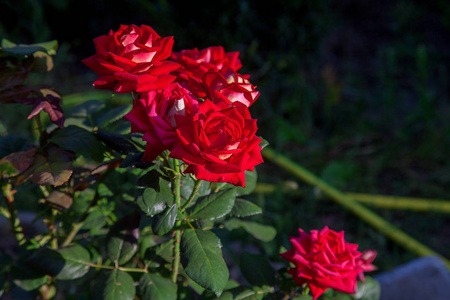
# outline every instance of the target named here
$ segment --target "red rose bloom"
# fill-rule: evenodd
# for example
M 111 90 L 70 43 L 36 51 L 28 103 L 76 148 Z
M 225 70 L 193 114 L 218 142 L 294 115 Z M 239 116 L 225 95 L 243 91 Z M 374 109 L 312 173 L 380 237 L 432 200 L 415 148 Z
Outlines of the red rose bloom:
M 199 111 L 191 116 L 184 116 L 176 115 L 178 140 L 171 151 L 170 156 L 184 161 L 189 164 L 186 173 L 194 173 L 198 179 L 215 182 L 226 182 L 238 186 L 245 186 L 245 170 L 253 171 L 256 165 L 263 162 L 261 154 L 260 138 L 254 135 L 257 129 L 256 120 L 251 118 L 248 108 L 240 103 L 236 103 L 231 107 L 224 102 L 215 103 L 207 100 L 199 106 Z
M 110 89 L 115 92 L 124 93 L 134 91 L 138 92 L 166 88 L 176 77 L 168 74 L 180 66 L 173 62 L 164 59 L 170 57 L 173 44 L 173 37 L 166 37 L 162 38 L 150 27 L 146 25 L 139 27 L 135 25 L 121 25 L 117 33 L 111 30 L 108 35 L 103 35 L 94 39 L 96 54 L 81 61 L 87 66 L 97 73 L 100 77 L 92 84 L 99 89 Z
M 179 52 L 173 52 L 171 56 L 171 60 L 181 65 L 181 67 L 174 72 L 178 77 L 178 81 L 185 81 L 192 77 L 199 79 L 206 73 L 211 70 L 218 71 L 227 66 L 237 72 L 242 66 L 241 62 L 238 57 L 240 52 L 226 52 L 222 46 L 216 46 L 214 47 L 210 47 L 199 51 L 197 48 L 187 50 L 183 50 Z
M 321 230 L 312 230 L 310 235 L 299 229 L 300 237 L 291 237 L 290 239 L 293 249 L 280 254 L 284 258 L 294 265 L 288 271 L 299 286 L 306 283 L 309 287 L 314 300 L 316 299 L 328 288 L 347 293 L 353 293 L 356 291 L 357 277 L 364 270 L 359 260 L 362 253 L 357 251 L 358 245 L 354 244 L 346 243 L 344 239 L 344 231 L 336 232 L 325 227 Z
M 140 93 L 140 98 L 134 101 L 132 110 L 127 114 L 124 117 L 131 122 L 131 132 L 144 132 L 143 139 L 147 144 L 143 159 L 147 161 L 153 161 L 162 151 L 170 149 L 177 139 L 177 135 L 175 131 L 176 126 L 175 115 L 178 114 L 184 116 L 192 114 L 198 109 L 198 101 L 192 97 L 189 91 L 183 88 L 177 83 L 173 83 L 164 90 L 151 91 Z
M 191 79 L 185 83 L 186 87 L 198 98 L 207 98 L 212 100 L 215 102 L 224 102 L 230 105 L 235 102 L 239 102 L 249 107 L 259 98 L 259 92 L 255 90 L 257 88 L 249 82 L 249 75 L 242 75 L 229 68 L 224 68 L 218 72 L 212 71 L 207 72 L 202 78 L 201 80 L 197 80 Z

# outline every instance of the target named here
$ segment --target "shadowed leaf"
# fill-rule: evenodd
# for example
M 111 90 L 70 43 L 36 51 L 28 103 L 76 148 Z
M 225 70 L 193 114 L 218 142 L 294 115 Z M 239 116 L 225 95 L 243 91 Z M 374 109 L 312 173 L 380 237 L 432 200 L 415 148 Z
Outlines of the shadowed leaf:
M 118 220 L 111 228 L 108 234 L 107 239 L 107 252 L 109 257 L 115 262 L 119 265 L 122 265 L 130 260 L 136 252 L 138 248 L 138 242 L 140 234 L 139 229 L 140 215 L 138 212 L 134 212 Z
M 220 296 L 229 278 L 229 272 L 222 255 L 220 239 L 213 232 L 191 229 L 186 229 L 182 236 L 181 243 L 181 261 L 185 271 L 191 279 L 201 286 L 212 291 L 218 296 Z
M 46 153 L 37 153 L 34 157 L 33 163 L 31 164 L 30 168 L 17 177 L 16 184 L 20 184 L 29 178 L 33 183 L 41 185 L 49 185 L 58 186 L 68 181 L 73 171 L 72 162 L 74 158 L 73 153 L 64 150 L 53 144 L 50 144 Z

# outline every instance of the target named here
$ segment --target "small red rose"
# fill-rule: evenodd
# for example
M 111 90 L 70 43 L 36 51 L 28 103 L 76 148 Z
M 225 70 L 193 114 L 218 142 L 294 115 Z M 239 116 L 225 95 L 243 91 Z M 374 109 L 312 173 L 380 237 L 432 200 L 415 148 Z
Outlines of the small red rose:
M 177 81 L 181 82 L 186 81 L 190 78 L 195 78 L 200 79 L 209 71 L 219 71 L 227 66 L 237 72 L 242 66 L 241 62 L 239 59 L 239 52 L 226 52 L 222 46 L 215 46 L 213 47 L 209 47 L 199 51 L 197 48 L 185 50 L 178 52 L 173 52 L 171 56 L 171 60 L 181 65 L 182 66 L 173 73 L 177 75 Z
M 306 283 L 309 287 L 314 300 L 329 288 L 346 293 L 355 293 L 357 284 L 357 277 L 363 272 L 367 270 L 373 270 L 372 267 L 364 268 L 375 258 L 372 251 L 370 257 L 370 262 L 361 258 L 362 253 L 357 251 L 358 245 L 345 242 L 344 237 L 344 231 L 336 232 L 325 227 L 321 230 L 312 230 L 310 235 L 299 229 L 299 237 L 291 237 L 290 239 L 293 249 L 280 254 L 284 258 L 294 265 L 288 271 L 299 286 Z
M 170 150 L 177 139 L 175 129 L 177 126 L 175 118 L 175 114 L 186 116 L 192 114 L 198 110 L 198 100 L 191 96 L 189 91 L 183 88 L 177 83 L 173 83 L 164 90 L 151 91 L 140 93 L 138 99 L 134 101 L 132 110 L 127 114 L 124 117 L 131 122 L 131 132 L 144 132 L 143 139 L 147 143 L 143 158 L 147 161 L 152 161 L 165 150 Z
M 176 115 L 178 140 L 171 151 L 170 157 L 182 160 L 189 164 L 186 173 L 192 173 L 199 179 L 215 182 L 226 182 L 238 186 L 245 187 L 245 170 L 253 171 L 255 166 L 263 162 L 261 154 L 261 139 L 255 135 L 257 129 L 256 120 L 251 118 L 248 108 L 240 102 L 230 106 L 223 102 L 215 103 L 207 100 L 201 103 L 197 112 L 190 116 Z
M 259 98 L 259 93 L 254 85 L 249 82 L 249 75 L 242 75 L 229 68 L 225 68 L 218 72 L 209 72 L 203 76 L 203 83 L 208 93 L 208 97 L 217 101 L 223 101 L 229 104 L 236 102 L 240 102 L 248 107 L 249 107 Z
M 135 25 L 121 25 L 118 31 L 115 32 L 111 30 L 107 35 L 100 36 L 94 39 L 96 54 L 81 61 L 87 66 L 97 73 L 100 77 L 92 84 L 99 89 L 110 89 L 115 92 L 124 93 L 135 91 L 141 92 L 150 90 L 163 89 L 175 80 L 175 76 L 169 74 L 180 66 L 172 61 L 166 60 L 171 54 L 173 43 L 173 37 L 160 37 L 150 26 L 142 25 L 139 27 Z

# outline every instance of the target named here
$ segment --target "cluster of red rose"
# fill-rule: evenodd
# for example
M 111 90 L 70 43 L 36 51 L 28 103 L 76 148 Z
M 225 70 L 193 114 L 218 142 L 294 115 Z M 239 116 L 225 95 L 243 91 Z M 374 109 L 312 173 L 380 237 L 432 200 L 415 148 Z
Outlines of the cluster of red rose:
M 199 179 L 215 182 L 226 182 L 238 186 L 245 186 L 245 170 L 253 171 L 255 166 L 262 162 L 260 139 L 255 134 L 257 129 L 256 120 L 251 118 L 249 108 L 260 95 L 249 81 L 249 75 L 242 75 L 236 72 L 242 67 L 237 52 L 225 52 L 222 46 L 212 47 L 200 51 L 196 49 L 172 52 L 173 37 L 160 37 L 150 26 L 121 25 L 118 31 L 111 31 L 107 34 L 94 39 L 96 54 L 82 61 L 100 76 L 93 84 L 98 89 L 110 89 L 114 92 L 125 93 L 132 92 L 135 96 L 132 110 L 124 117 L 131 122 L 131 132 L 143 132 L 143 139 L 147 144 L 144 155 L 145 160 L 152 161 L 165 150 L 170 150 L 170 157 L 182 160 L 189 165 L 184 173 L 193 173 Z
M 309 287 L 314 300 L 329 288 L 350 294 L 355 293 L 357 284 L 357 279 L 364 281 L 364 272 L 372 271 L 377 268 L 371 264 L 378 252 L 371 250 L 361 252 L 357 250 L 358 245 L 345 242 L 344 237 L 344 231 L 336 232 L 326 227 L 321 230 L 311 230 L 311 234 L 307 234 L 301 229 L 299 229 L 299 237 L 290 237 L 292 249 L 280 254 L 284 258 L 291 262 L 293 266 L 288 271 L 299 286 L 301 286 L 306 283 Z

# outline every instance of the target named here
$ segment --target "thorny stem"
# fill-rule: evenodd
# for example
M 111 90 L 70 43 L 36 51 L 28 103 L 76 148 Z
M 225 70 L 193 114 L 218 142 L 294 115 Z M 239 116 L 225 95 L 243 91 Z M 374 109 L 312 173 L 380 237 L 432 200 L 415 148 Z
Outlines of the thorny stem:
M 38 143 L 39 144 L 41 136 L 41 135 L 44 130 L 41 120 L 40 113 L 33 117 L 34 123 L 35 121 L 35 126 L 33 126 L 32 130 L 36 143 Z
M 177 220 L 175 223 L 175 231 L 174 250 L 174 254 L 172 274 L 172 281 L 176 284 L 177 279 L 180 261 L 180 252 L 181 234 L 181 230 L 180 226 L 181 224 L 181 220 Z M 175 175 L 173 180 L 174 186 L 174 192 L 175 202 L 178 208 L 180 207 L 181 195 L 180 191 L 181 181 L 181 177 L 179 165 L 179 161 L 176 159 L 174 159 L 174 163 Z
M 91 263 L 87 263 L 85 264 L 91 267 L 113 270 L 117 269 L 125 272 L 129 272 L 144 273 L 148 273 L 148 271 L 145 267 L 144 269 L 138 268 L 133 268 L 119 267 L 102 265 Z
M 10 183 L 2 183 L 1 185 L 2 193 L 5 199 L 6 204 L 8 209 L 9 217 L 10 222 L 12 227 L 13 233 L 18 244 L 21 245 L 25 244 L 26 240 L 23 231 L 22 227 L 21 227 L 19 218 L 17 216 L 17 212 L 14 203 L 14 199 L 13 195 L 12 186 Z
M 58 247 L 57 232 L 56 217 L 58 212 L 55 208 L 50 208 L 51 212 L 46 222 L 48 228 L 51 233 L 51 244 L 52 248 L 57 249 Z M 41 185 L 39 185 L 39 187 L 44 197 L 44 198 L 48 198 L 50 194 L 46 187 Z
M 82 227 L 84 225 L 85 221 L 89 214 L 92 208 L 93 207 L 97 204 L 98 198 L 98 192 L 96 192 L 89 206 L 83 214 L 78 223 L 73 223 L 71 231 L 69 233 L 66 238 L 61 245 L 61 247 L 65 247 L 69 245 L 72 242 L 76 235 Z

